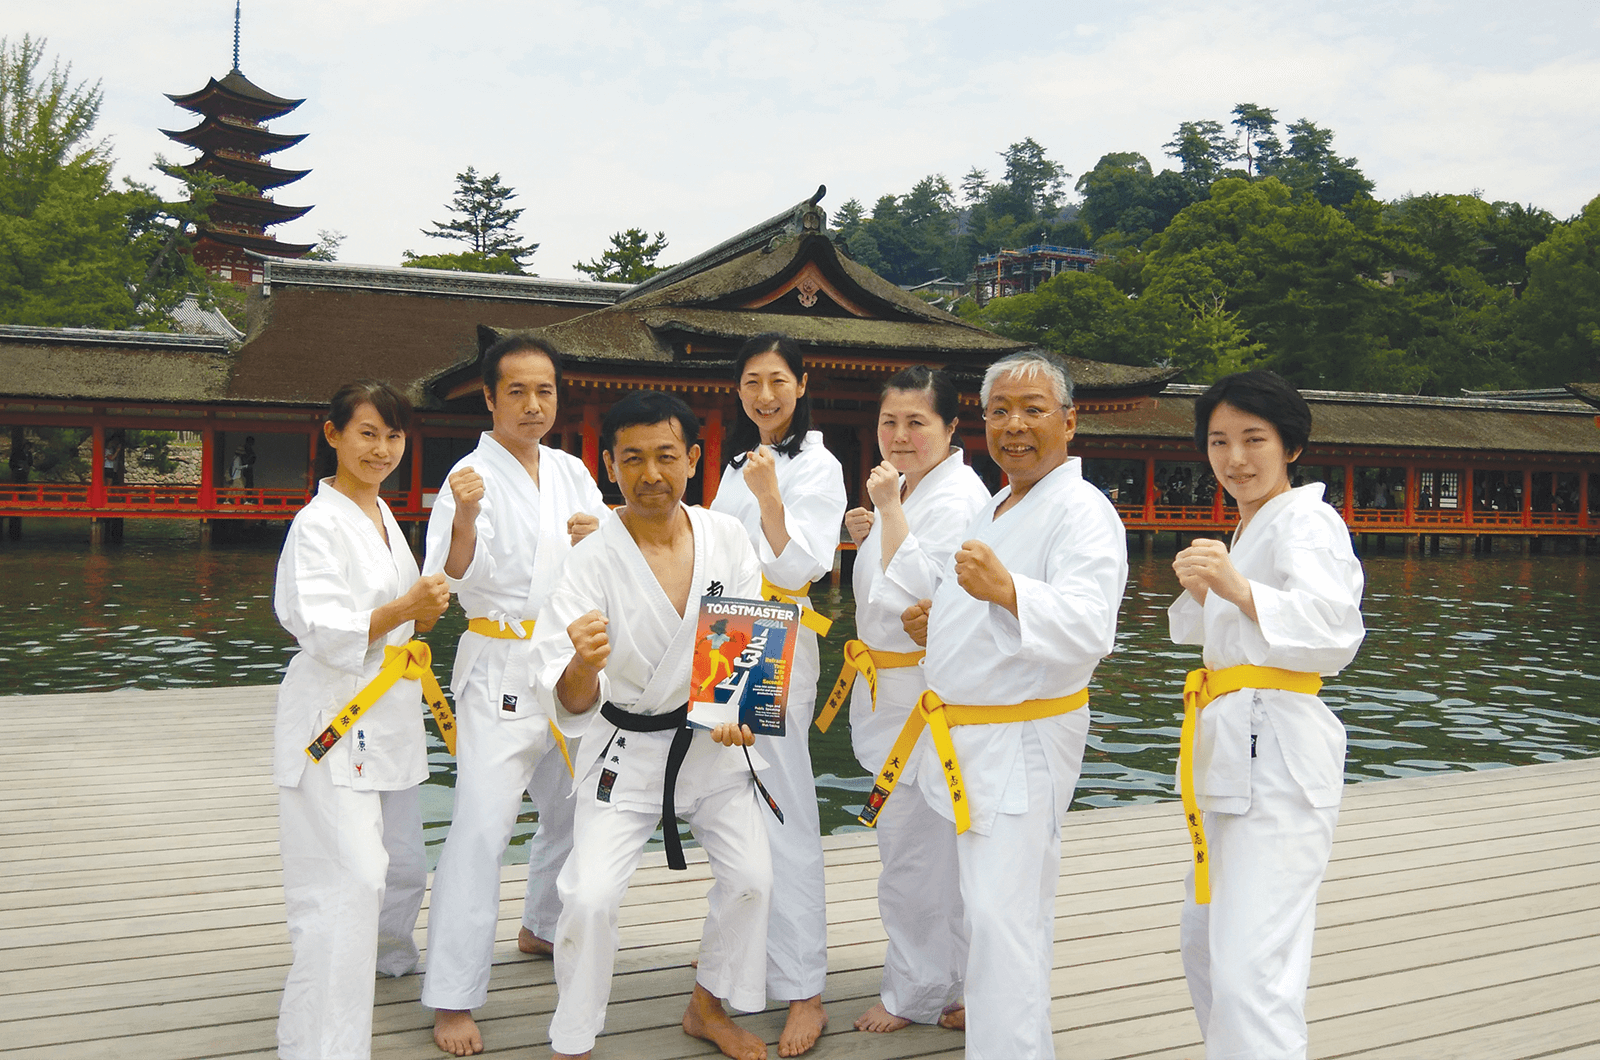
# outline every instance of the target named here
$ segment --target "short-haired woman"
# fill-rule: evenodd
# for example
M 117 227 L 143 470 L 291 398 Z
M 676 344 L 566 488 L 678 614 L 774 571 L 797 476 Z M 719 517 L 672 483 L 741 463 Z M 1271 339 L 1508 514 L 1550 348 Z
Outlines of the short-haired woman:
M 1178 772 L 1194 854 L 1181 923 L 1181 948 L 1187 980 L 1210 1060 L 1305 1058 L 1308 1044 L 1303 1005 L 1309 976 L 1317 891 L 1328 864 L 1342 789 L 1346 731 L 1317 694 L 1323 677 L 1336 674 L 1353 660 L 1365 634 L 1360 609 L 1364 577 L 1339 514 L 1322 502 L 1323 484 L 1290 486 L 1290 469 L 1304 451 L 1311 429 L 1311 411 L 1295 388 L 1269 371 L 1251 371 L 1223 377 L 1196 401 L 1195 442 L 1238 507 L 1240 522 L 1230 543 L 1199 538 L 1177 555 L 1173 567 L 1185 591 L 1169 608 L 1170 635 L 1175 643 L 1203 645 L 1205 669 L 1189 674 Z

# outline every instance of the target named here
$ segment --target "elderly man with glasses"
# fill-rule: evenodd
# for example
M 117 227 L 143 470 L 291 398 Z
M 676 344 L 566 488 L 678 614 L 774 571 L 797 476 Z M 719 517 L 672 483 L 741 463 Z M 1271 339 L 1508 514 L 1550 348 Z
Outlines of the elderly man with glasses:
M 1050 1014 L 1054 903 L 1060 868 L 1060 827 L 1081 768 L 1089 722 L 1087 687 L 1097 664 L 1113 647 L 1117 615 L 1127 576 L 1125 532 L 1111 502 L 1082 476 L 1081 460 L 1067 456 L 1076 425 L 1070 375 L 1062 359 L 1041 349 L 1004 357 L 989 368 L 982 385 L 989 451 L 1009 482 L 977 515 L 933 596 L 907 610 L 902 620 L 913 639 L 926 642 L 926 692 L 880 774 L 862 819 L 895 811 L 885 801 L 910 753 L 922 755 L 915 780 L 929 802 L 954 824 L 969 951 L 965 980 L 965 1012 L 950 1013 L 945 1025 L 965 1024 L 967 1058 L 1054 1057 Z

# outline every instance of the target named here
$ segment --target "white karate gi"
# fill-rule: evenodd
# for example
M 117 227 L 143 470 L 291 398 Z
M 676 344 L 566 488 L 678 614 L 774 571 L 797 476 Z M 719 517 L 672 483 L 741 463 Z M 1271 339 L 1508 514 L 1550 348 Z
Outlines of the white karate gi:
M 541 615 L 533 646 L 537 690 L 543 706 L 569 736 L 585 735 L 575 763 L 576 843 L 558 879 L 562 910 L 554 941 L 558 1004 L 549 1028 L 553 1050 L 574 1055 L 589 1051 L 603 1026 L 618 941 L 618 910 L 630 878 L 657 823 L 676 829 L 677 821 L 661 821 L 666 761 L 674 730 L 649 733 L 621 731 L 601 717 L 599 705 L 580 715 L 567 714 L 556 699 L 555 686 L 574 653 L 566 626 L 592 609 L 606 616 L 611 651 L 600 677 L 599 699 L 640 715 L 666 714 L 687 703 L 700 600 L 719 581 L 725 596 L 753 598 L 759 588 L 759 567 L 742 527 L 735 520 L 698 508 L 685 508 L 694 530 L 695 555 L 690 597 L 680 617 L 618 515 L 607 516 L 596 533 L 577 546 Z M 695 732 L 675 787 L 675 808 L 707 853 L 714 877 L 695 981 L 742 1012 L 764 1008 L 765 939 L 773 870 L 762 820 L 771 813 L 759 799 L 742 749 L 717 745 L 706 730 Z M 602 792 L 600 775 L 607 770 L 616 777 Z
M 413 634 L 409 621 L 369 645 L 371 611 L 408 591 L 419 575 L 404 534 L 380 499 L 387 545 L 363 510 L 324 479 L 314 499 L 293 519 L 276 572 L 274 607 L 279 621 L 299 642 L 279 691 L 275 718 L 274 782 L 280 786 L 279 823 L 287 922 L 294 956 L 282 998 L 278 1027 L 279 1056 L 291 1060 L 343 1060 L 370 1057 L 375 972 L 398 977 L 414 970 L 419 957 L 413 934 L 427 881 L 418 785 L 428 776 L 420 683 L 398 680 L 316 764 L 304 752 L 349 701 L 376 676 L 384 660 L 384 645 L 403 645 Z
M 434 1009 L 471 1010 L 486 1001 L 499 910 L 501 862 L 527 791 L 538 813 L 538 829 L 531 841 L 523 925 L 540 938 L 551 938 L 560 909 L 554 881 L 571 847 L 573 803 L 565 761 L 554 745 L 547 717 L 529 694 L 529 641 L 492 638 L 468 631 L 461 635 L 451 680 L 458 722 L 456 780 L 452 820 L 434 878 L 428 930 L 428 958 L 421 1002 Z M 566 522 L 577 511 L 603 516 L 608 510 L 584 463 L 563 451 L 541 446 L 537 487 L 517 458 L 486 432 L 476 448 L 452 468 L 473 467 L 484 481 L 473 558 L 460 579 L 447 579 L 468 616 L 512 623 L 536 617 L 572 548 Z M 447 559 L 456 504 L 447 479 L 430 513 L 424 571 L 442 571 Z
M 1309 976 L 1317 891 L 1329 860 L 1343 782 L 1345 732 L 1341 721 L 1315 696 L 1270 689 L 1245 689 L 1216 698 L 1200 714 L 1195 755 L 1196 797 L 1202 810 L 1210 856 L 1211 903 L 1195 904 L 1191 866 L 1180 937 L 1185 970 L 1209 1060 L 1274 1060 L 1307 1056 L 1304 1000 Z M 1317 482 L 1291 490 L 1265 503 L 1229 550 L 1232 563 L 1250 581 L 1259 622 L 1251 622 L 1236 606 L 1210 591 L 1203 606 L 1185 591 L 1169 608 L 1170 637 L 1177 643 L 1204 644 L 1204 664 L 1212 670 L 1246 664 L 1333 675 L 1352 661 L 1365 635 L 1359 606 L 1365 579 L 1343 522 L 1321 499 L 1324 485 Z
M 1010 1060 L 1053 1056 L 1050 1013 L 1054 902 L 1060 869 L 1060 827 L 1080 771 L 1090 717 L 1088 707 L 1036 721 L 958 726 L 950 730 L 962 773 L 971 824 L 956 842 L 969 948 L 965 979 L 967 1058 Z M 996 520 L 992 514 L 1011 492 L 1004 488 L 978 512 L 965 537 L 986 542 L 1014 577 L 1019 615 L 966 594 L 955 578 L 952 558 L 933 598 L 924 671 L 930 688 L 949 704 L 1006 705 L 1073 694 L 1088 685 L 1097 664 L 1114 646 L 1116 619 L 1127 576 L 1125 530 L 1111 503 L 1082 477 L 1080 459 L 1070 457 Z M 916 782 L 932 809 L 952 822 L 955 811 L 931 742 L 920 753 Z M 898 788 L 882 813 L 893 815 Z
M 894 796 L 875 824 L 882 869 L 878 883 L 878 905 L 889 943 L 880 994 L 887 1011 L 920 1023 L 935 1023 L 945 1007 L 959 999 L 967 957 L 953 827 L 930 808 L 914 781 L 914 767 L 902 772 Z M 991 496 L 958 450 L 930 471 L 903 505 L 909 531 L 885 571 L 882 565 L 882 520 L 877 520 L 857 551 L 853 573 L 857 636 L 873 650 L 892 652 L 920 651 L 901 626 L 901 613 L 920 600 L 932 598 L 941 575 L 967 534 L 973 517 Z M 857 677 L 850 705 L 851 744 L 862 767 L 873 776 L 881 769 L 912 708 L 926 687 L 921 665 L 877 671 L 877 710 L 865 677 Z
M 796 648 L 787 708 L 787 735 L 781 739 L 758 736 L 756 746 L 772 766 L 763 780 L 784 811 L 786 822 L 768 821 L 776 886 L 768 938 L 768 996 L 784 1002 L 811 998 L 821 993 L 826 973 L 826 905 L 819 813 L 809 746 L 809 729 L 814 715 L 820 660 L 816 634 L 803 628 Z M 735 516 L 744 526 L 769 581 L 780 588 L 798 588 L 831 572 L 847 502 L 841 466 L 825 446 L 821 431 L 809 431 L 795 457 L 776 455 L 775 464 L 790 542 L 781 555 L 774 554 L 762 530 L 759 504 L 744 482 L 743 468 L 725 467 L 711 510 Z M 796 597 L 801 606 L 810 606 L 810 597 Z

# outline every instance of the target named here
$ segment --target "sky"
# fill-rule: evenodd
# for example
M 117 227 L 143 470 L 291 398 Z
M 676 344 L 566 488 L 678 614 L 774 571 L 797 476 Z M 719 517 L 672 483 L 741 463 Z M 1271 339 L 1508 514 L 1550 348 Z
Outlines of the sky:
M 574 264 L 600 255 L 611 233 L 632 227 L 667 233 L 662 265 L 688 257 L 828 187 L 824 208 L 909 190 L 922 176 L 942 172 L 954 186 L 974 165 L 996 175 L 1005 146 L 1031 136 L 1076 179 L 1109 151 L 1141 151 L 1157 169 L 1176 165 L 1161 148 L 1183 120 L 1228 121 L 1235 103 L 1254 103 L 1335 131 L 1334 150 L 1357 161 L 1383 199 L 1430 192 L 1470 193 L 1537 206 L 1567 219 L 1600 193 L 1600 8 L 1591 0 L 1361 2 L 1357 0 L 1105 1 L 965 0 L 724 0 L 452 0 L 243 0 L 240 69 L 262 89 L 307 102 L 269 127 L 309 136 L 274 163 L 312 173 L 275 194 L 279 202 L 316 208 L 273 232 L 286 241 L 313 242 L 324 228 L 345 234 L 341 262 L 398 265 L 404 250 L 438 254 L 462 247 L 421 234 L 432 220 L 446 220 L 455 174 L 471 165 L 516 189 L 523 237 L 541 244 L 529 267 L 547 278 L 575 278 Z M 148 168 L 158 153 L 186 162 L 194 153 L 160 134 L 196 122 L 163 95 L 192 92 L 232 66 L 234 0 L 0 0 L 0 35 L 43 37 L 76 79 L 99 80 L 105 96 L 97 132 L 109 138 L 121 174 L 175 188 Z

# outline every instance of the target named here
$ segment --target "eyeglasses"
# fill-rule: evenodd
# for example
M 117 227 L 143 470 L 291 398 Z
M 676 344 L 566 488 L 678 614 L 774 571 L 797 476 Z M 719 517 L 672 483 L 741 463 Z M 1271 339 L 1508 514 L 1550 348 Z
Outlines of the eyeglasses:
M 998 406 L 988 408 L 985 414 L 986 421 L 990 426 L 998 428 L 1006 426 L 1013 417 L 1020 419 L 1023 425 L 1030 427 L 1038 425 L 1048 416 L 1060 411 L 1065 406 L 1058 406 L 1052 409 L 1042 409 L 1036 406 L 1027 406 L 1017 410 L 1013 410 Z

